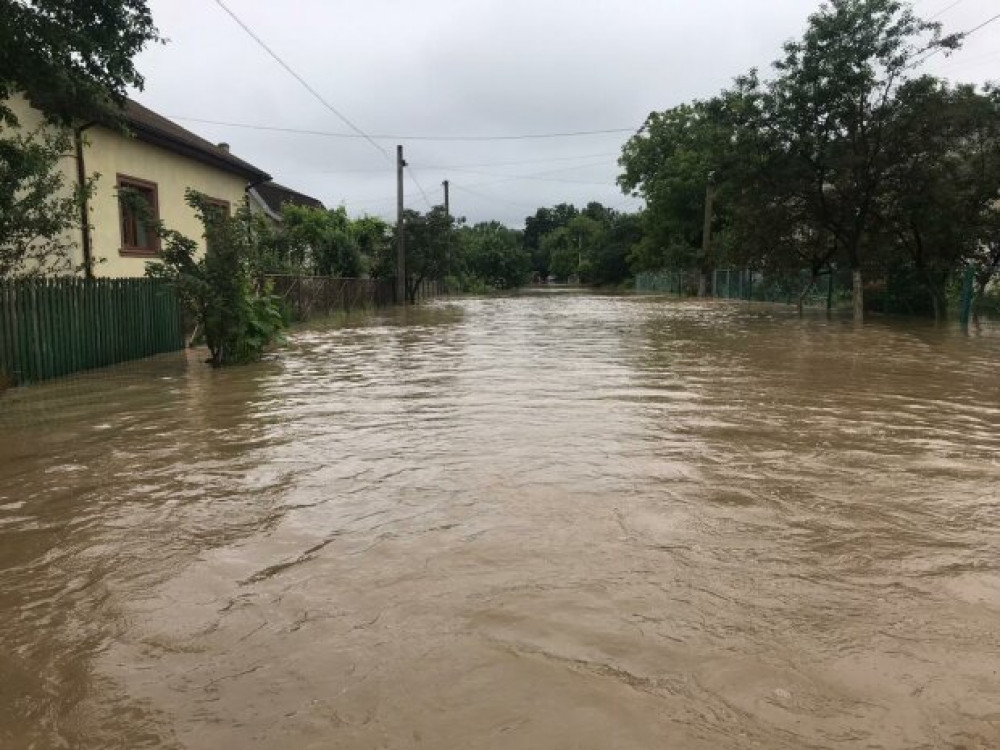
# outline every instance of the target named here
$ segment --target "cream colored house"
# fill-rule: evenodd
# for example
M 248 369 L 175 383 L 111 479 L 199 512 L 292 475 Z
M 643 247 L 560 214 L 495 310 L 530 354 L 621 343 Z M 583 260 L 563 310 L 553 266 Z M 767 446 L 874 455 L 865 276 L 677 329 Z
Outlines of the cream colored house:
M 117 277 L 144 276 L 146 262 L 158 254 L 160 240 L 118 200 L 118 188 L 127 187 L 146 200 L 155 216 L 169 228 L 201 241 L 203 227 L 185 200 L 186 189 L 194 189 L 234 211 L 247 199 L 247 190 L 269 181 L 270 175 L 233 155 L 225 144 L 213 144 L 129 99 L 125 108 L 125 121 L 131 136 L 97 124 L 83 124 L 77 128 L 80 135 L 76 156 L 64 160 L 68 183 L 76 184 L 80 173 L 88 176 L 99 175 L 95 192 L 88 202 L 89 227 L 84 228 L 76 242 L 77 252 L 74 265 L 84 266 L 90 258 L 94 276 Z M 42 115 L 23 99 L 14 99 L 11 104 L 22 128 L 31 131 L 43 123 Z

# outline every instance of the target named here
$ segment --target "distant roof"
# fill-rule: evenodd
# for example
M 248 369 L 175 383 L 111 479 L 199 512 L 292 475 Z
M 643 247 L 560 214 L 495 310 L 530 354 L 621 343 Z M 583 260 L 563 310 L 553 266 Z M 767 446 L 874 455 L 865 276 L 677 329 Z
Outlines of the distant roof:
M 139 139 L 159 146 L 217 168 L 245 177 L 254 182 L 270 180 L 270 174 L 231 154 L 228 150 L 210 142 L 130 99 L 125 103 L 125 117 L 129 127 Z
M 283 205 L 288 204 L 325 209 L 324 204 L 317 199 L 271 181 L 255 186 L 256 192 L 274 214 L 279 214 Z

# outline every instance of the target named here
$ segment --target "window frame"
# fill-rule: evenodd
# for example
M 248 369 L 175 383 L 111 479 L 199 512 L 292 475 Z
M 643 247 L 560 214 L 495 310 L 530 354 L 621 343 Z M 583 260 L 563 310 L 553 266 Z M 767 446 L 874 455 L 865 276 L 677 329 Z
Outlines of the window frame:
M 125 227 L 125 213 L 124 206 L 119 197 L 119 215 L 120 243 L 119 254 L 124 257 L 137 257 L 146 258 L 158 256 L 161 248 L 160 238 L 156 233 L 150 232 L 151 238 L 151 244 L 147 246 L 134 246 L 126 244 Z M 150 193 L 150 202 L 154 220 L 160 219 L 157 183 L 128 175 L 117 173 L 116 178 L 116 185 L 118 190 L 132 188 L 137 188 Z
M 223 210 L 226 217 L 231 218 L 232 216 L 232 210 L 230 201 L 205 195 L 204 198 L 206 203 L 210 205 Z

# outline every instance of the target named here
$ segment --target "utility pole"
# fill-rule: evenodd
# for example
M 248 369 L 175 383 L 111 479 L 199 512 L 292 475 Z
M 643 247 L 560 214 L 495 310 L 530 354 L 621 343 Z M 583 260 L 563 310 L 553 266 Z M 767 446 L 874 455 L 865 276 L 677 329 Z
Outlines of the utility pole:
M 578 255 L 577 274 L 578 284 L 581 280 L 581 276 L 580 269 L 582 265 L 582 232 L 578 236 Z
M 396 304 L 406 304 L 406 278 L 404 222 L 404 169 L 406 163 L 403 157 L 403 145 L 397 145 L 397 257 L 396 280 Z
M 450 220 L 450 184 L 448 179 L 442 182 L 444 194 L 444 203 L 446 218 Z M 446 239 L 445 256 L 445 270 L 444 274 L 446 278 L 451 269 L 450 228 Z M 447 295 L 447 289 L 445 285 L 445 292 Z
M 700 254 L 698 297 L 705 297 L 708 291 L 707 276 L 710 259 L 712 238 L 711 236 L 715 187 L 715 171 L 708 173 L 705 202 L 702 246 Z

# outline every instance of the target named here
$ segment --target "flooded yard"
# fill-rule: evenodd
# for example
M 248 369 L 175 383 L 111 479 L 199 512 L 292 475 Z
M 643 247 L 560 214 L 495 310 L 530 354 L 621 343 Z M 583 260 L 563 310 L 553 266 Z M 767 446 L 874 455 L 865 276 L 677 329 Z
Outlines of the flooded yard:
M 286 347 L 261 364 L 213 372 L 189 352 L 8 392 L 0 398 L 0 748 L 364 749 L 379 748 L 678 750 L 842 748 L 995 748 L 1000 746 L 1000 330 L 962 332 L 921 322 L 876 320 L 863 327 L 781 307 L 549 292 L 510 298 L 453 300 L 297 330 Z

